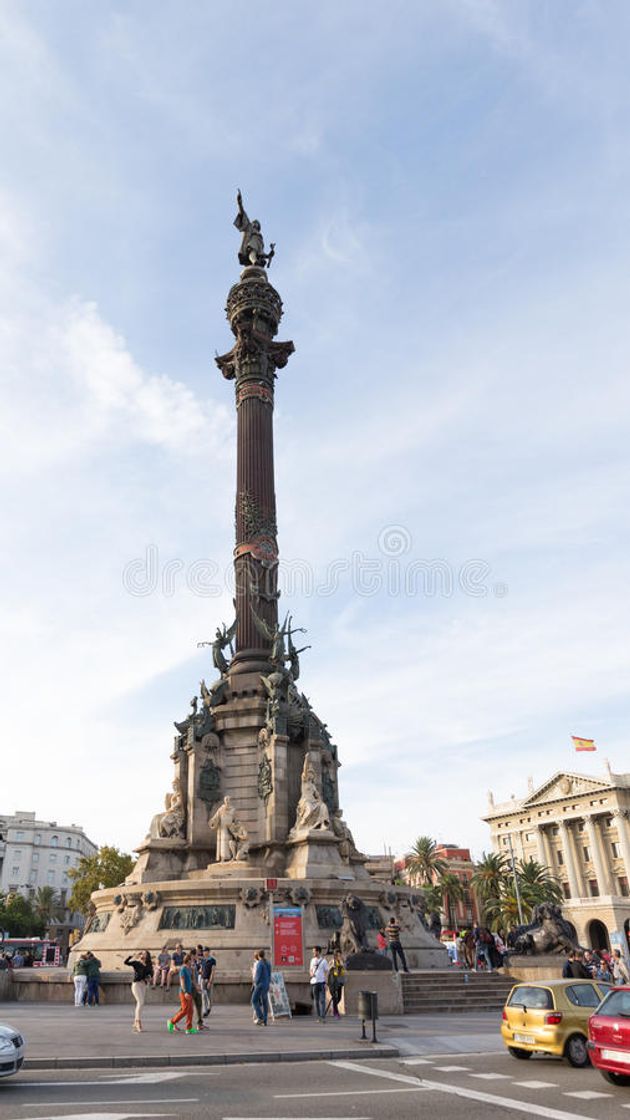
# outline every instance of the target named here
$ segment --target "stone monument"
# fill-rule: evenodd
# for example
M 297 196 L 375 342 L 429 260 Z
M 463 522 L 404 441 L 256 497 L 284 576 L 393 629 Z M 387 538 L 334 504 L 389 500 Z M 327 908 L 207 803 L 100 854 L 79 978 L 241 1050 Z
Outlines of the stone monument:
M 299 685 L 301 648 L 296 639 L 303 631 L 288 612 L 278 615 L 278 553 L 273 444 L 274 387 L 277 376 L 294 352 L 293 341 L 276 341 L 283 303 L 266 275 L 275 251 L 266 252 L 259 222 L 249 220 L 238 192 L 235 225 L 243 237 L 238 257 L 243 270 L 227 296 L 227 316 L 235 341 L 230 350 L 214 359 L 224 378 L 234 383 L 237 429 L 235 580 L 235 620 L 218 628 L 211 645 L 214 680 L 202 680 L 185 719 L 175 722 L 172 790 L 140 844 L 134 870 L 122 886 L 94 893 L 95 914 L 77 949 L 93 949 L 106 968 L 116 968 L 133 948 L 156 950 L 175 941 L 210 944 L 220 960 L 222 975 L 243 982 L 249 977 L 253 950 L 272 941 L 271 901 L 302 907 L 305 948 L 305 967 L 287 970 L 287 980 L 304 982 L 312 944 L 328 945 L 343 936 L 347 950 L 373 951 L 377 930 L 395 915 L 400 922 L 406 955 L 411 967 L 445 967 L 447 952 L 428 932 L 422 920 L 422 899 L 415 892 L 373 880 L 365 869 L 365 857 L 358 851 L 340 806 L 338 750 L 323 720 L 317 716 Z M 360 907 L 361 938 L 347 918 Z

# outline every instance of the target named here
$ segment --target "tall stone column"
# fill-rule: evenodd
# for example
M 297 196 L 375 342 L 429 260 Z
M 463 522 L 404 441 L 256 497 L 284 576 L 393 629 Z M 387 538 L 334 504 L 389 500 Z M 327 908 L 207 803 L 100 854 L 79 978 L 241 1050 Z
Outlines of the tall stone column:
M 610 895 L 612 892 L 610 872 L 603 858 L 601 833 L 598 819 L 593 816 L 587 816 L 585 821 L 596 877 L 600 895 Z
M 545 849 L 545 839 L 543 827 L 539 824 L 536 829 L 536 837 L 538 853 L 538 861 L 543 866 L 547 866 L 547 857 Z
M 232 673 L 266 669 L 271 651 L 271 640 L 256 622 L 252 608 L 271 634 L 277 625 L 277 575 L 278 557 L 273 442 L 274 381 L 277 369 L 284 367 L 294 349 L 293 342 L 273 342 L 282 314 L 282 302 L 278 293 L 269 282 L 264 267 L 249 266 L 243 269 L 240 280 L 229 292 L 226 311 L 236 343 L 230 352 L 215 359 L 224 376 L 236 382 L 237 434 L 237 477 L 235 518 L 236 540 L 234 553 L 236 624 L 236 654 L 231 666 Z
M 629 823 L 629 813 L 628 809 L 619 808 L 612 813 L 616 821 L 619 841 L 621 848 L 622 855 L 626 877 L 630 880 L 630 846 Z
M 572 842 L 571 832 L 567 821 L 560 821 L 559 824 L 562 847 L 569 880 L 570 898 L 580 898 L 580 878 L 576 867 Z

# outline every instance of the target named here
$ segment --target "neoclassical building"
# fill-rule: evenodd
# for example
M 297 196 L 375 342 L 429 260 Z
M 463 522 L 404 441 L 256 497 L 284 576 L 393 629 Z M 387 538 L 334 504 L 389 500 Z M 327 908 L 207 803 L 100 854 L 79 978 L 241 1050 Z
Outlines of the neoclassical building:
M 558 772 L 535 790 L 531 779 L 526 797 L 497 804 L 490 792 L 487 814 L 482 818 L 490 825 L 493 850 L 509 855 L 511 847 L 517 860 L 533 858 L 549 868 L 561 884 L 565 898 L 564 913 L 575 926 L 581 943 L 596 948 L 611 948 L 622 936 L 626 945 L 630 926 L 630 774 L 614 774 L 606 761 L 604 778 L 597 778 L 570 772 Z

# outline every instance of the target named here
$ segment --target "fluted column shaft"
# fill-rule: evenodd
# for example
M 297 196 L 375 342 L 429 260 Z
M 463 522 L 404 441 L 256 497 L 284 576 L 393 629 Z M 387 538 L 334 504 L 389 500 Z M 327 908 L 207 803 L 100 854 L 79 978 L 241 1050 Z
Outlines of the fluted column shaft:
M 592 860 L 595 870 L 596 878 L 600 895 L 608 895 L 612 893 L 611 888 L 611 881 L 608 869 L 604 864 L 601 845 L 601 836 L 598 819 L 592 816 L 585 817 L 586 830 L 588 835 L 591 852 Z
M 570 830 L 567 821 L 561 821 L 559 824 L 562 847 L 569 881 L 570 895 L 573 899 L 580 897 L 579 877 L 575 862 Z

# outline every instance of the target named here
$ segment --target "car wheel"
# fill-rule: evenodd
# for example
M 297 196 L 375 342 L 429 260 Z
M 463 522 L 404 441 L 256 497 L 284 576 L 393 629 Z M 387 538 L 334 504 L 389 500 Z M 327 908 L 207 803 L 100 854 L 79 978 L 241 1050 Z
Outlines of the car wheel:
M 626 1086 L 630 1085 L 630 1075 L 622 1074 L 610 1071 L 600 1071 L 605 1079 L 615 1086 Z
M 565 1051 L 565 1055 L 571 1066 L 578 1068 L 583 1068 L 590 1065 L 590 1058 L 586 1044 L 586 1039 L 583 1035 L 577 1034 L 570 1037 L 566 1044 Z
M 530 1059 L 532 1056 L 532 1051 L 524 1050 L 519 1048 L 513 1047 L 508 1047 L 508 1051 L 512 1057 L 522 1060 Z

